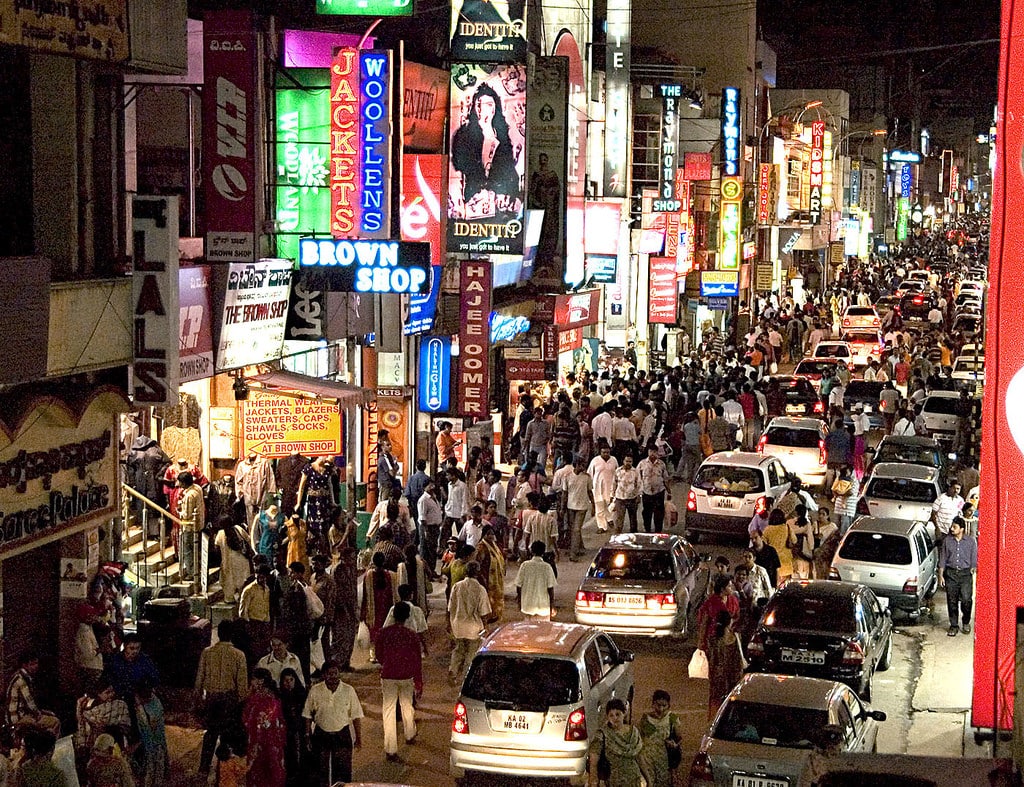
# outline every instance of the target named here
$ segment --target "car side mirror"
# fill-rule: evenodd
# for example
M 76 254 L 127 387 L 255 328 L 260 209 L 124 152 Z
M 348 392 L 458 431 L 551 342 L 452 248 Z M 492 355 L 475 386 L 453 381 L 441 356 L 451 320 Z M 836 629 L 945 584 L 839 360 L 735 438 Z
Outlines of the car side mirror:
M 887 717 L 886 712 L 879 710 L 873 710 L 867 715 L 876 721 L 881 722 L 886 721 Z
M 767 606 L 769 600 L 767 597 L 757 598 L 757 600 L 755 603 L 756 607 L 762 609 Z
M 625 650 L 620 650 L 619 653 L 620 663 L 628 663 L 634 661 L 635 655 L 633 651 Z

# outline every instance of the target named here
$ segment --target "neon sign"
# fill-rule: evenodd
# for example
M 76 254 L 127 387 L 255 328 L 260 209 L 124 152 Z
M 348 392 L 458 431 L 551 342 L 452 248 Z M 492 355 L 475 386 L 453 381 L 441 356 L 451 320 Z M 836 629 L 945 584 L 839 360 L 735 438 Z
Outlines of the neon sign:
M 337 51 L 331 66 L 331 95 L 330 100 L 331 118 L 330 151 L 331 235 L 337 238 L 351 237 L 356 228 L 358 182 L 357 184 L 358 132 L 356 120 L 359 110 L 359 102 L 357 92 L 357 78 L 355 62 L 359 53 L 355 48 L 342 48 Z
M 912 181 L 912 170 L 910 164 L 904 164 L 901 169 L 900 192 L 900 197 L 908 199 L 911 197 Z
M 389 51 L 361 51 L 359 59 L 361 170 L 361 197 L 358 235 L 365 238 L 385 239 L 390 237 L 390 159 L 391 137 L 390 102 L 391 60 Z
M 740 90 L 734 87 L 727 87 L 723 89 L 722 108 L 722 121 L 721 125 L 724 157 L 722 174 L 730 177 L 739 175 L 739 168 L 740 154 L 739 150 L 740 132 L 740 116 L 739 112 Z
M 810 184 L 810 216 L 813 224 L 819 224 L 821 219 L 824 183 L 824 153 L 825 121 L 812 121 L 811 128 Z
M 530 329 L 531 323 L 528 318 L 521 316 L 513 316 L 500 314 L 493 311 L 490 316 L 490 340 L 492 344 L 501 341 L 509 341 Z
M 330 240 L 304 238 L 299 241 L 299 263 L 301 267 L 322 268 L 329 274 L 329 289 L 333 291 L 371 293 L 419 293 L 430 280 L 430 244 L 392 241 L 341 239 Z
M 772 164 L 768 163 L 762 163 L 759 165 L 758 198 L 758 224 L 763 225 L 768 225 L 772 223 L 771 208 L 771 184 Z
M 653 212 L 677 212 L 681 205 L 675 194 L 675 182 L 678 153 L 678 106 L 682 93 L 682 86 L 677 84 L 659 85 L 662 101 L 662 116 L 658 183 L 658 196 L 653 203 Z
M 738 177 L 723 178 L 721 186 L 720 229 L 719 261 L 717 268 L 721 270 L 738 270 L 740 266 L 741 252 L 741 204 L 743 189 L 742 181 Z
M 917 152 L 898 150 L 893 150 L 888 153 L 888 161 L 895 163 L 909 163 L 916 164 L 921 162 L 921 154 Z
M 423 338 L 420 347 L 419 367 L 420 371 L 419 388 L 419 411 L 431 413 L 445 412 L 449 409 L 451 381 L 451 339 L 447 337 L 432 336 Z

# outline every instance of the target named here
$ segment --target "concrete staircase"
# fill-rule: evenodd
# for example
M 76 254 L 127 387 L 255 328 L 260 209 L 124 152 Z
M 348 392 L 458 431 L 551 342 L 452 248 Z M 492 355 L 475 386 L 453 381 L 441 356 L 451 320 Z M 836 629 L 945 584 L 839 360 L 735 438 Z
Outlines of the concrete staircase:
M 129 571 L 137 576 L 140 584 L 150 586 L 158 589 L 169 586 L 185 589 L 189 584 L 182 582 L 180 568 L 173 546 L 164 548 L 158 539 L 143 540 L 143 530 L 141 526 L 134 524 L 128 527 L 123 560 L 129 564 Z M 220 593 L 219 578 L 219 567 L 210 568 L 210 575 L 207 598 Z

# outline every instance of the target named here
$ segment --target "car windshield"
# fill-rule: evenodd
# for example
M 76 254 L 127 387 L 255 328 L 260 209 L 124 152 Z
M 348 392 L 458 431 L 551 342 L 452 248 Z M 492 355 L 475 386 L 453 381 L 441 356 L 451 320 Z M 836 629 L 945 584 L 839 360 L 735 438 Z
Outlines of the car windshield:
M 851 306 L 847 310 L 847 316 L 874 316 L 874 311 L 872 307 Z
M 787 396 L 796 397 L 802 395 L 809 395 L 816 398 L 813 388 L 807 379 L 800 377 L 793 377 L 779 380 L 779 387 Z
M 825 594 L 815 594 L 811 592 L 784 593 L 780 592 L 771 601 L 763 619 L 763 625 L 770 628 L 775 627 L 786 629 L 808 630 L 844 633 L 852 633 L 856 631 L 853 597 L 847 595 Z
M 612 547 L 605 547 L 598 554 L 588 572 L 588 576 L 597 578 L 633 581 L 654 580 L 671 580 L 675 579 L 671 555 L 667 550 L 636 549 L 616 549 Z
M 934 484 L 905 478 L 874 478 L 869 485 L 866 496 L 887 500 L 918 503 L 933 503 L 937 496 Z
M 960 358 L 955 362 L 953 372 L 983 372 L 985 365 L 984 358 L 978 358 L 972 357 L 970 358 Z
M 752 468 L 727 465 L 704 465 L 698 471 L 693 483 L 695 487 L 714 493 L 718 492 L 751 493 L 764 491 L 764 478 L 760 470 Z
M 786 447 L 813 448 L 818 448 L 819 438 L 817 430 L 783 427 L 772 427 L 767 430 L 766 445 Z
M 581 697 L 579 673 L 574 662 L 565 659 L 541 658 L 522 655 L 484 654 L 475 658 L 463 687 L 463 695 L 468 698 L 484 702 L 493 707 L 547 709 L 554 706 L 560 706 L 578 702 Z
M 821 375 L 825 369 L 829 369 L 833 370 L 837 368 L 837 364 L 830 362 L 801 361 L 795 369 L 795 375 Z
M 823 709 L 801 708 L 742 701 L 732 701 L 727 704 L 712 733 L 713 738 L 726 741 L 752 743 L 785 748 L 810 749 L 815 745 L 809 738 L 828 724 L 828 713 Z
M 925 401 L 923 407 L 923 412 L 944 415 L 956 415 L 958 399 L 954 397 L 929 396 Z
M 850 353 L 847 346 L 840 344 L 828 344 L 830 345 L 818 344 L 814 351 L 814 355 L 818 357 L 848 357 Z
M 905 536 L 854 531 L 848 534 L 840 549 L 839 556 L 844 559 L 852 561 L 893 565 L 909 565 L 912 561 L 910 542 Z
M 926 445 L 905 445 L 889 441 L 883 441 L 876 450 L 875 462 L 898 462 L 922 465 L 932 467 L 939 467 L 941 462 L 936 448 Z

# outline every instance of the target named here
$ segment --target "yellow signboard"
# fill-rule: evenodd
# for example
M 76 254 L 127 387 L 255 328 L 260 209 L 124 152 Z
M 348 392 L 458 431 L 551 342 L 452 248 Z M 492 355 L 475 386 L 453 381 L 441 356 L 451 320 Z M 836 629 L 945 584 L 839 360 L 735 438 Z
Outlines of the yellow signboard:
M 0 43 L 24 46 L 29 49 L 82 58 L 109 61 L 125 61 L 128 56 L 128 20 L 126 12 L 126 0 L 78 0 L 74 2 L 26 2 L 22 0 L 0 0 Z
M 242 444 L 243 456 L 253 452 L 268 457 L 282 457 L 296 451 L 309 456 L 341 454 L 342 450 L 341 415 L 339 404 L 253 391 L 242 405 Z

